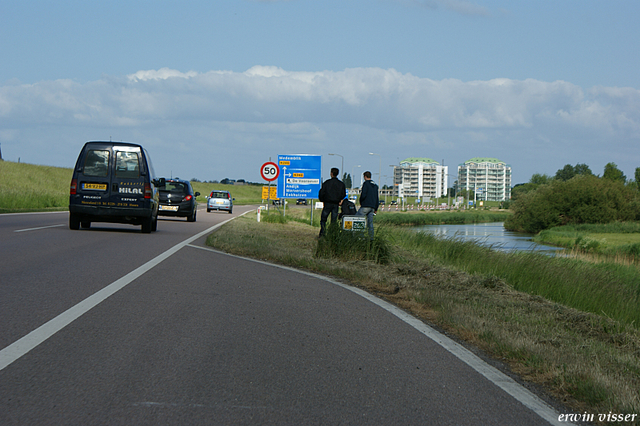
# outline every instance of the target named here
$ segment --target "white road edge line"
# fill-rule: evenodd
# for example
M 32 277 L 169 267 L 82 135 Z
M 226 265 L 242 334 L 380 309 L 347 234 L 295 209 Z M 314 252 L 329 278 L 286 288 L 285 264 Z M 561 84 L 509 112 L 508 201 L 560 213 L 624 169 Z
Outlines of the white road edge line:
M 310 272 L 294 268 L 245 257 L 222 252 L 214 249 L 187 244 L 189 247 L 212 252 L 299 273 L 323 280 L 353 292 L 391 313 L 432 340 L 493 383 L 546 421 L 553 425 L 564 425 L 575 426 L 575 424 L 559 420 L 559 413 L 536 395 L 502 372 L 485 362 L 479 357 L 456 342 L 399 308 L 361 289 L 344 284 L 327 277 Z
M 67 210 L 59 210 L 59 211 L 39 212 L 28 212 L 8 213 L 4 213 L 0 214 L 0 217 L 6 216 L 23 215 L 28 215 L 49 214 L 57 214 L 64 213 L 68 214 L 70 212 Z
M 60 227 L 65 226 L 65 224 L 59 224 L 55 225 L 45 226 L 40 227 L 24 229 L 16 230 L 12 231 L 16 233 L 21 232 L 31 231 L 45 229 L 49 228 Z
M 8 346 L 0 350 L 0 371 L 19 359 L 26 354 L 106 299 L 120 290 L 142 275 L 168 258 L 187 245 L 234 219 L 252 211 L 252 209 L 238 216 L 230 218 L 199 233 L 178 244 L 92 295 L 72 307 Z

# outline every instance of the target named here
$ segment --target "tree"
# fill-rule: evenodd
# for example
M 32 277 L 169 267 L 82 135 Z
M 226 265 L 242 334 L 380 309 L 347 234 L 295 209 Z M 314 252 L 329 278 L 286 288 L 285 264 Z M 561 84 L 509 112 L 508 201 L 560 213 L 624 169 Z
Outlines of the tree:
M 640 167 L 639 167 L 635 169 L 635 180 L 638 186 L 639 189 L 640 187 Z
M 576 175 L 593 175 L 593 174 L 588 165 L 582 163 L 578 163 L 574 168 Z
M 515 201 L 525 194 L 535 190 L 542 185 L 546 185 L 554 181 L 555 179 L 545 174 L 533 174 L 529 182 L 524 184 L 518 184 L 513 187 L 511 193 L 511 199 Z
M 605 165 L 604 171 L 603 178 L 624 183 L 626 182 L 626 177 L 622 171 L 618 169 L 617 165 L 612 162 Z
M 522 195 L 510 208 L 514 213 L 504 223 L 505 229 L 534 233 L 556 226 L 571 224 L 594 223 L 607 223 L 615 221 L 628 221 L 640 219 L 640 196 L 638 192 L 618 181 L 601 178 L 591 175 L 576 176 L 568 181 L 554 180 L 550 185 L 541 185 L 534 191 Z
M 555 175 L 555 179 L 562 181 L 566 181 L 572 178 L 576 175 L 575 168 L 569 164 L 568 164 L 563 167 L 563 168 L 558 170 Z
M 562 169 L 560 169 L 556 172 L 555 179 L 563 181 L 566 181 L 578 175 L 591 175 L 593 174 L 590 169 L 588 165 L 579 163 L 575 166 L 571 166 L 570 164 L 565 165 Z
M 343 177 L 342 179 L 344 184 L 347 189 L 351 189 L 352 187 L 352 180 L 350 174 L 346 173 L 343 173 Z
M 538 185 L 549 184 L 553 179 L 553 178 L 545 174 L 533 174 L 531 178 L 529 183 Z

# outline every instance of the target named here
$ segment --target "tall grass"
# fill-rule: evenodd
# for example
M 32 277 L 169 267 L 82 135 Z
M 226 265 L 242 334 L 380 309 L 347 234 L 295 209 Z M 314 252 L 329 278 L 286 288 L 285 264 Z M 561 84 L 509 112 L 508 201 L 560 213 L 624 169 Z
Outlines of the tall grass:
M 537 242 L 554 245 L 571 249 L 573 254 L 588 253 L 601 255 L 609 261 L 640 264 L 640 222 L 615 222 L 607 224 L 589 224 L 561 226 L 542 231 L 533 239 Z
M 381 264 L 386 264 L 390 261 L 391 251 L 390 245 L 387 239 L 379 229 L 375 232 L 373 240 L 370 239 L 368 232 L 348 231 L 343 230 L 336 222 L 327 227 L 327 231 L 323 237 L 319 239 L 315 254 L 317 257 L 332 258 L 336 258 L 343 261 L 364 260 L 369 260 Z
M 470 211 L 468 212 L 457 212 L 425 213 L 420 212 L 410 213 L 388 213 L 378 214 L 375 219 L 375 222 L 380 224 L 400 226 L 398 225 L 415 226 L 441 224 L 459 224 L 474 223 L 501 222 L 511 215 L 506 212 Z
M 0 212 L 30 211 L 50 209 L 62 209 L 68 207 L 69 197 L 69 187 L 72 175 L 72 169 L 47 166 L 43 166 L 5 161 L 0 161 Z
M 606 263 L 596 264 L 567 258 L 551 257 L 533 252 L 503 252 L 479 245 L 472 241 L 462 241 L 454 239 L 441 239 L 426 233 L 403 232 L 397 243 L 438 259 L 443 263 L 473 274 L 482 274 L 486 276 L 494 276 L 504 280 L 517 290 L 544 297 L 555 302 L 581 310 L 612 318 L 626 324 L 640 324 L 640 272 L 637 268 Z

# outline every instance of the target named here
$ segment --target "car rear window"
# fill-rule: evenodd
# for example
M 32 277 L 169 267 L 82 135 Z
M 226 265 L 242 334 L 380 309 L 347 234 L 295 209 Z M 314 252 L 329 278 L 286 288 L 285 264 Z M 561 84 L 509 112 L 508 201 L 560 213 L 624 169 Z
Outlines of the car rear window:
M 184 194 L 188 193 L 186 185 L 184 183 L 176 182 L 166 182 L 165 187 L 159 188 L 163 192 L 168 192 Z
M 210 196 L 210 198 L 221 198 L 228 199 L 230 198 L 228 192 L 220 191 L 213 191 Z
M 121 178 L 138 178 L 140 175 L 140 164 L 139 157 L 138 153 L 134 152 L 124 151 L 116 151 L 116 171 L 115 176 Z
M 108 150 L 89 150 L 86 156 L 83 171 L 83 175 L 91 177 L 106 177 L 108 174 L 109 154 L 110 154 Z

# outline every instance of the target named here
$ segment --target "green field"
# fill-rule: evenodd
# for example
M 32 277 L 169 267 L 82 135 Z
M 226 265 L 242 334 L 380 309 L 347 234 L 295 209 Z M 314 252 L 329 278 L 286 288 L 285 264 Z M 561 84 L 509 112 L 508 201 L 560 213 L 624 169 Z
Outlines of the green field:
M 27 164 L 4 161 L 0 161 L 0 213 L 24 211 L 59 210 L 67 209 L 69 200 L 69 190 L 72 174 L 72 169 Z
M 4 161 L 0 161 L 0 213 L 52 210 L 68 210 L 69 198 L 69 188 L 72 176 L 72 169 Z M 192 182 L 194 190 L 202 194 L 197 198 L 199 202 L 206 202 L 206 196 L 214 189 L 225 190 L 229 191 L 235 199 L 234 204 L 260 204 L 262 186 L 250 185 L 230 185 L 196 182 Z
M 596 224 L 568 225 L 557 227 L 542 231 L 533 240 L 537 242 L 567 248 L 576 253 L 588 254 L 607 259 L 617 258 L 619 262 L 640 264 L 640 222 L 616 222 L 608 224 Z
M 234 203 L 239 205 L 254 204 L 261 204 L 262 185 L 230 185 L 201 182 L 191 182 L 193 189 L 201 194 L 197 199 L 200 202 L 206 202 L 206 197 L 214 190 L 219 190 L 230 191 L 232 198 L 235 198 Z

